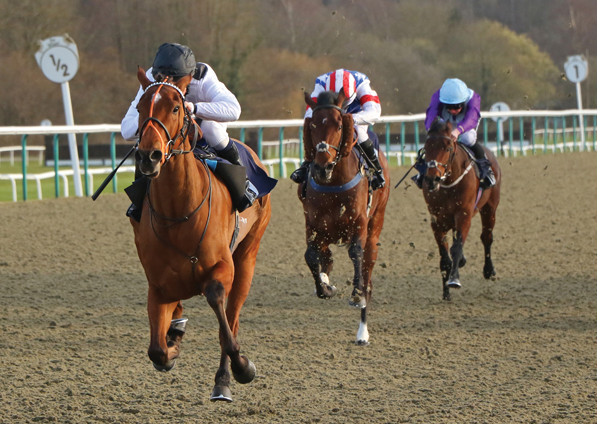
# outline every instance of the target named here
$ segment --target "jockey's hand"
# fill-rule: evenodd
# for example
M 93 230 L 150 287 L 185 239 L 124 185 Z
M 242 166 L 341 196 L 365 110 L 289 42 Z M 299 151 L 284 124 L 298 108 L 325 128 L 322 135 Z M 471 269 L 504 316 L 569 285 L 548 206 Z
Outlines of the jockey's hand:
M 460 132 L 458 129 L 454 129 L 453 131 L 452 129 L 451 136 L 454 141 L 456 141 L 457 140 L 461 133 Z
M 185 101 L 184 104 L 187 109 L 189 113 L 193 114 L 195 109 L 195 105 L 191 102 L 189 102 Z

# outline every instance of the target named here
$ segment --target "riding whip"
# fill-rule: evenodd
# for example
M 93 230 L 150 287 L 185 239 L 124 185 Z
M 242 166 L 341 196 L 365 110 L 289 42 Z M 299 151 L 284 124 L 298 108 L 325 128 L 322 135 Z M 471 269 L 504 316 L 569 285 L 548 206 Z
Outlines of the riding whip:
M 94 193 L 91 197 L 94 201 L 96 200 L 105 188 L 113 178 L 118 170 L 123 164 L 133 151 L 135 151 L 139 143 L 138 141 L 132 148 L 124 157 L 120 163 L 115 168 L 106 178 L 103 182 Z

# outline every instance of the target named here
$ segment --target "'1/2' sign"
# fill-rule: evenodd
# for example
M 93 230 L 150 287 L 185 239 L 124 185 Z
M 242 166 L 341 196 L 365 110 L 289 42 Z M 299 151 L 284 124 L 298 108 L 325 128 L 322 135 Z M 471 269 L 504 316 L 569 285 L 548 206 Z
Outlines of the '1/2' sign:
M 36 58 L 41 69 L 45 76 L 51 81 L 57 83 L 64 83 L 69 81 L 74 77 L 78 70 L 79 66 L 79 60 L 76 45 L 69 38 L 61 37 L 54 37 L 40 42 L 41 46 L 40 50 L 36 54 Z

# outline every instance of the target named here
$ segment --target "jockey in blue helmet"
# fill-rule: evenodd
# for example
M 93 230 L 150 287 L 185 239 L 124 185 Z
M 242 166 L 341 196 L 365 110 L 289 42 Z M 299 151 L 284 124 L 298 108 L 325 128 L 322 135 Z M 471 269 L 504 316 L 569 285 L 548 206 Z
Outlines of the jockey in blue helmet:
M 474 153 L 476 161 L 480 169 L 480 188 L 485 189 L 495 186 L 495 177 L 489 161 L 482 146 L 477 143 L 477 130 L 480 120 L 480 95 L 467 87 L 465 83 L 459 79 L 453 78 L 445 81 L 441 88 L 432 95 L 431 101 L 426 113 L 425 126 L 428 131 L 435 118 L 439 117 L 452 124 L 452 138 L 467 146 Z M 414 166 L 420 173 L 412 179 L 420 189 L 426 170 L 425 161 L 421 156 Z

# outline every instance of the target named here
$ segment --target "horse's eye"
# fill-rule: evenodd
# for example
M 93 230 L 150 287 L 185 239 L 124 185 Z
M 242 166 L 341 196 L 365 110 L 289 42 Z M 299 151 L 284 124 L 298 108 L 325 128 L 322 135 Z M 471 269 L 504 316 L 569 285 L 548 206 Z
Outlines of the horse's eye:
M 315 129 L 316 127 L 317 126 L 313 123 L 311 123 L 311 128 Z
M 173 113 L 177 113 L 179 111 L 180 107 L 181 106 L 176 106 L 173 111 Z

